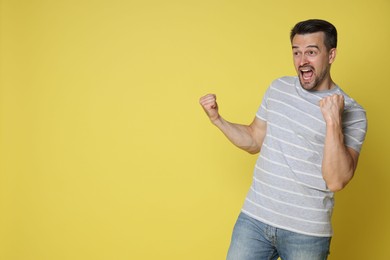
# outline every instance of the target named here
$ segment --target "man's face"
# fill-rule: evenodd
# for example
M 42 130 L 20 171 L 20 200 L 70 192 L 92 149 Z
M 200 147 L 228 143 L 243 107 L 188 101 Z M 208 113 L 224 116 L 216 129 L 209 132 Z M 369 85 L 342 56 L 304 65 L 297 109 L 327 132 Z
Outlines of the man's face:
M 307 90 L 312 91 L 317 90 L 317 91 L 330 89 L 332 82 L 330 75 L 330 67 L 334 60 L 336 53 L 336 49 L 332 49 L 328 51 L 324 43 L 325 34 L 322 32 L 315 32 L 317 33 L 303 34 L 299 34 L 295 35 L 292 41 L 292 48 L 294 64 L 296 70 L 302 87 Z

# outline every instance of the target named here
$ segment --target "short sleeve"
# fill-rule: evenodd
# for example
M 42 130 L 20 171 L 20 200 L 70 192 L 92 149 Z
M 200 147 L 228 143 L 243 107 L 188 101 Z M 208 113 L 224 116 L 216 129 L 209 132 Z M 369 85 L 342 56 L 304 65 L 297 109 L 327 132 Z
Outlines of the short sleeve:
M 267 106 L 268 101 L 268 97 L 269 97 L 271 91 L 271 87 L 269 87 L 266 91 L 263 97 L 262 102 L 260 106 L 257 111 L 256 116 L 258 118 L 264 121 L 267 121 L 267 110 L 268 104 Z
M 343 126 L 344 142 L 346 146 L 351 148 L 360 153 L 367 131 L 367 122 L 366 111 L 359 105 L 356 104 L 349 109 L 344 111 L 343 118 Z

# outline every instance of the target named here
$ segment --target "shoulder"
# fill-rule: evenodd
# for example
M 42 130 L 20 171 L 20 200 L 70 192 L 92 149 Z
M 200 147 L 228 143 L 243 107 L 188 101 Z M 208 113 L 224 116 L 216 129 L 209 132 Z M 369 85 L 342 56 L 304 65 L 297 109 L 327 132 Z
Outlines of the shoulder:
M 298 77 L 288 76 L 283 76 L 285 77 L 280 77 L 272 81 L 272 82 L 269 87 L 270 90 L 283 91 L 287 91 L 289 92 L 295 89 L 296 83 L 298 79 L 296 78 Z
M 361 105 L 340 88 L 339 87 L 339 92 L 344 96 L 345 110 L 349 111 L 353 111 L 360 112 L 365 114 L 365 110 L 362 105 Z
M 280 77 L 276 79 L 272 82 L 271 86 L 284 86 L 286 85 L 291 86 L 295 86 L 297 79 L 297 77 L 295 76 L 283 76 L 285 77 Z
M 283 93 L 296 94 L 296 89 L 297 77 L 289 76 L 286 76 L 278 78 L 274 80 L 273 80 L 268 89 L 268 92 L 271 93 Z

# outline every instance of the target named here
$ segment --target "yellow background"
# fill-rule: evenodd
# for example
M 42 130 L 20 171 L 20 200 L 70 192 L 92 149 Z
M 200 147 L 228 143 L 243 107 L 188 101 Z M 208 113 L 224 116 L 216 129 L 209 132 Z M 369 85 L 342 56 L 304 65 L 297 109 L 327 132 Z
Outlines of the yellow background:
M 256 157 L 234 148 L 217 129 L 211 126 L 198 103 L 199 97 L 209 92 L 217 93 L 221 111 L 225 118 L 235 122 L 248 123 L 252 120 L 267 86 L 276 77 L 295 74 L 290 51 L 289 31 L 296 22 L 310 18 L 328 19 L 337 26 L 339 33 L 338 56 L 332 69 L 334 80 L 367 110 L 369 129 L 355 178 L 347 188 L 336 195 L 336 206 L 333 220 L 335 230 L 330 259 L 390 259 L 389 234 L 390 227 L 389 150 L 389 90 L 390 2 L 386 0 L 270 1 L 158 0 L 1 0 L 0 138 L 0 260 L 163 259 L 209 260 L 224 259 L 233 226 L 251 182 L 252 170 Z

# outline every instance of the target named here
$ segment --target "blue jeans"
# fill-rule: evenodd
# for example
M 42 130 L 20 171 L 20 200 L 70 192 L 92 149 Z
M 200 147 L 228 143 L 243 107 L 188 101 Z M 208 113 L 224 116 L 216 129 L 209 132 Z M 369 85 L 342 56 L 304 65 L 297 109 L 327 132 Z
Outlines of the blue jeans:
M 329 252 L 331 237 L 319 237 L 304 235 L 270 226 L 252 218 L 241 212 L 239 216 L 234 228 L 230 247 L 228 253 L 227 260 L 275 260 L 279 257 L 283 260 L 322 260 L 327 259 Z

